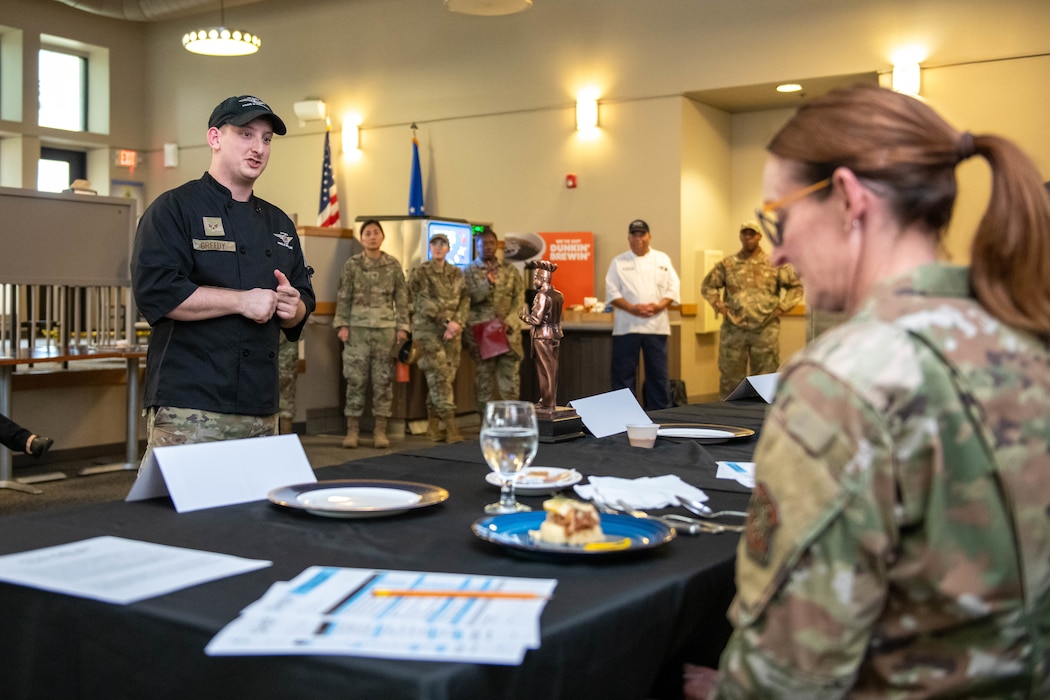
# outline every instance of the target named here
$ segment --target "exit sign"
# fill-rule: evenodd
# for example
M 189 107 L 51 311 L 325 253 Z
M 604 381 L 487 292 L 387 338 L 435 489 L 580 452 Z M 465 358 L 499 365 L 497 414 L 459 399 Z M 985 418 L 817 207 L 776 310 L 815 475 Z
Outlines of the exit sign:
M 117 166 L 134 168 L 137 164 L 137 152 L 134 150 L 126 150 L 122 149 L 117 151 Z

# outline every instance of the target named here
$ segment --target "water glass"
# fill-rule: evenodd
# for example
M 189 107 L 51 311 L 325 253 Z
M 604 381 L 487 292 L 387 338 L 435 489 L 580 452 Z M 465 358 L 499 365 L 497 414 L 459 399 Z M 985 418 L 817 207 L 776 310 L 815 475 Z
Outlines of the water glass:
M 489 401 L 486 405 L 480 436 L 481 449 L 488 465 L 499 477 L 501 488 L 500 500 L 485 507 L 485 513 L 500 514 L 532 510 L 516 501 L 514 491 L 516 476 L 532 462 L 538 450 L 538 429 L 534 403 L 518 401 Z

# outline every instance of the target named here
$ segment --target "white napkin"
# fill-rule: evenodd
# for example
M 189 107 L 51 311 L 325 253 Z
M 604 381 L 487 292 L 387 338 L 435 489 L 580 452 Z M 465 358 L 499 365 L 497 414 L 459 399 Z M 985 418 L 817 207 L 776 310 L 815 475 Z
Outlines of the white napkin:
M 658 477 L 645 477 L 634 479 L 627 479 L 612 477 L 590 476 L 588 484 L 578 484 L 573 488 L 581 498 L 603 502 L 610 507 L 620 509 L 620 500 L 632 508 L 643 509 L 652 509 L 678 506 L 677 495 L 702 502 L 709 500 L 707 494 L 702 490 L 688 484 L 675 475 L 666 475 Z

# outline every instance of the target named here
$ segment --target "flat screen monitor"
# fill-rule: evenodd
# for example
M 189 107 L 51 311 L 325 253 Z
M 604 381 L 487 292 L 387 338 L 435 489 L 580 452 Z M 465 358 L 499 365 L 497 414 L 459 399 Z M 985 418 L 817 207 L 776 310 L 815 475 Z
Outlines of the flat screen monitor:
M 469 264 L 473 257 L 473 251 L 472 228 L 470 224 L 465 222 L 427 221 L 426 239 L 428 243 L 427 252 L 427 259 L 430 259 L 429 241 L 436 233 L 442 233 L 446 235 L 450 244 L 450 249 L 445 261 L 458 266 L 463 267 Z

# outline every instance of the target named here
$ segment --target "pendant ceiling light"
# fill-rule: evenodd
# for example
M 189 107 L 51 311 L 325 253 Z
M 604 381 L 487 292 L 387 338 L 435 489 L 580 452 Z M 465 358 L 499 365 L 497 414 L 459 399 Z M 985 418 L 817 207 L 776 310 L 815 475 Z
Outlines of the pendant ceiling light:
M 239 30 L 233 30 L 225 28 L 224 5 L 220 0 L 220 26 L 216 28 L 204 29 L 189 32 L 183 36 L 183 45 L 188 51 L 202 55 L 219 56 L 236 56 L 252 54 L 258 51 L 261 45 L 261 41 L 258 36 Z
M 466 14 L 488 16 L 506 15 L 523 11 L 532 6 L 532 0 L 444 0 L 444 5 L 449 11 Z

